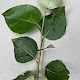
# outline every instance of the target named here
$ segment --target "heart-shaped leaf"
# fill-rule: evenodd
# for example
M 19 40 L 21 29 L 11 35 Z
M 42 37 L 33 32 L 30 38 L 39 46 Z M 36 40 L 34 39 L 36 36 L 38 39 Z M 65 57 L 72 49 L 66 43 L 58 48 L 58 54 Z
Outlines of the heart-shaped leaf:
M 14 49 L 15 57 L 18 62 L 23 63 L 30 61 L 33 59 L 35 59 L 35 58 L 37 54 L 37 43 L 32 39 L 28 37 L 20 37 L 22 38 L 17 38 L 12 40 L 14 45 Z
M 62 1 L 63 0 L 39 0 L 41 4 L 45 7 L 49 9 L 53 9 L 59 7 L 61 5 Z
M 31 71 L 28 71 L 18 76 L 18 77 L 14 79 L 12 80 L 34 80 L 33 74 Z M 32 78 L 33 78 L 33 79 L 32 79 Z
M 28 5 L 20 5 L 12 8 L 3 13 L 4 18 L 5 16 L 6 23 L 7 23 L 9 28 L 14 32 L 21 34 L 27 32 L 33 28 L 34 26 L 38 24 L 41 18 L 41 14 L 39 10 L 35 7 L 27 4 Z
M 63 6 L 64 7 L 60 7 L 58 8 L 53 10 L 53 13 L 47 16 L 46 16 L 44 24 L 43 35 L 45 37 L 51 40 L 56 40 L 62 37 L 66 30 L 66 20 L 65 11 L 65 7 Z
M 69 76 L 69 72 L 65 65 L 59 60 L 55 60 L 57 61 L 53 61 L 48 64 L 45 69 L 45 74 L 48 80 L 68 80 Z

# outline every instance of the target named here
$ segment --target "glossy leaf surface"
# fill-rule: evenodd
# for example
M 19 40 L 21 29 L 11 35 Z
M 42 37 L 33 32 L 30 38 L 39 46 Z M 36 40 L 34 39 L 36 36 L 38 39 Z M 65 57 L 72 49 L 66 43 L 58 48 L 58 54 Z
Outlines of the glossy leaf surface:
M 41 18 L 41 14 L 39 10 L 35 7 L 30 5 L 21 5 L 14 7 L 10 9 L 3 13 L 3 15 L 5 18 L 6 22 L 8 26 L 12 31 L 20 34 L 30 31 L 34 26 L 38 24 Z

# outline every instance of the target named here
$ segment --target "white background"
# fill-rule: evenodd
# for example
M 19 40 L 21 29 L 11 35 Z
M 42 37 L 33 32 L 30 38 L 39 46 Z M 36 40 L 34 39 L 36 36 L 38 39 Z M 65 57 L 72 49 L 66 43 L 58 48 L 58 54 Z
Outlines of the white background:
M 80 0 L 63 0 L 63 6 L 64 4 L 66 8 L 67 24 L 67 30 L 65 35 L 60 39 L 55 41 L 51 41 L 46 39 L 44 45 L 45 43 L 45 47 L 46 46 L 50 44 L 52 44 L 57 48 L 53 49 L 49 49 L 44 51 L 42 67 L 44 67 L 48 64 L 47 63 L 53 60 L 59 59 L 63 61 L 69 70 L 70 72 L 70 76 L 69 80 L 80 80 Z M 3 17 L 1 14 L 8 9 L 14 6 L 21 4 L 30 4 L 34 5 L 39 8 L 42 13 L 43 11 L 43 9 L 39 3 L 38 0 L 0 0 L 0 80 L 11 80 L 15 78 L 18 74 L 22 74 L 21 73 L 26 71 L 27 70 L 32 70 L 36 69 L 36 65 L 35 61 L 29 62 L 25 64 L 21 64 L 17 62 L 16 61 L 14 57 L 14 52 L 13 48 L 14 49 L 11 39 L 22 36 L 29 36 L 35 40 L 38 44 L 39 46 L 40 37 L 39 39 L 40 35 L 40 34 L 38 29 L 36 29 L 32 32 L 31 32 L 21 35 L 14 33 L 11 31 L 10 30 L 7 26 Z

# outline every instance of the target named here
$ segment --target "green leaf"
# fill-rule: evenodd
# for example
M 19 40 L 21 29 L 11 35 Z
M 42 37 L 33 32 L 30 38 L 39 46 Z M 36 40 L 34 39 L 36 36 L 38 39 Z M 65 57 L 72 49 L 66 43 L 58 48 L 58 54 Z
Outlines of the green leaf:
M 45 69 L 45 74 L 48 80 L 68 80 L 69 76 L 69 72 L 65 65 L 59 60 L 55 60 L 57 61 L 53 61 L 48 64 Z
M 58 7 L 61 6 L 62 2 L 62 0 L 39 0 L 41 4 L 45 7 L 49 9 L 53 9 Z
M 20 5 L 12 8 L 3 13 L 3 15 L 5 18 L 6 22 L 8 26 L 12 31 L 20 34 L 30 31 L 34 26 L 38 24 L 41 18 L 41 14 L 40 11 L 35 7 L 27 4 L 25 5 Z
M 41 50 L 36 50 L 39 51 L 44 50 L 50 48 L 55 48 L 51 43 L 48 47 L 40 49 Z
M 14 45 L 14 51 L 16 60 L 21 63 L 24 63 L 32 60 L 35 59 L 35 58 L 37 54 L 37 43 L 32 39 L 28 37 L 19 37 L 21 38 L 17 38 L 12 40 Z
M 66 30 L 66 20 L 65 11 L 65 7 L 63 6 L 64 7 L 60 7 L 58 8 L 53 10 L 53 13 L 47 16 L 46 16 L 44 24 L 43 35 L 45 37 L 50 40 L 56 40 L 62 37 Z
M 33 74 L 32 73 L 31 71 L 28 71 L 20 75 L 18 77 L 12 80 L 28 80 L 29 79 L 30 80 L 29 78 L 32 77 Z M 31 79 L 32 80 L 32 79 Z M 33 80 L 34 80 L 34 79 Z
M 51 43 L 47 48 L 55 48 Z

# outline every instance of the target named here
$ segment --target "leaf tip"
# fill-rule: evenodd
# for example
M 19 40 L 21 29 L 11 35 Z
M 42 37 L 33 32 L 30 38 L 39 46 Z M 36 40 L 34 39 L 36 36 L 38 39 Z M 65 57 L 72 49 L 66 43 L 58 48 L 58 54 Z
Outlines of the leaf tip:
M 5 12 L 4 12 L 2 14 L 5 18 Z
M 12 39 L 13 44 L 15 41 L 15 39 Z
M 12 39 L 13 44 L 19 39 Z

